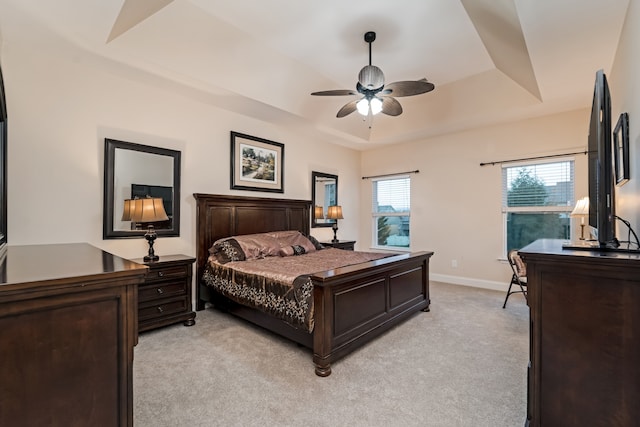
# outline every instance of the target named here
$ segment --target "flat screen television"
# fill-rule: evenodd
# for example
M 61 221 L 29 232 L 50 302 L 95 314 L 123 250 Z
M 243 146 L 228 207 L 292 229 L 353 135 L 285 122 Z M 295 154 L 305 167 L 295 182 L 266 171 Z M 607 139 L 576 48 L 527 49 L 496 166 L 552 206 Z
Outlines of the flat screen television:
M 589 192 L 590 207 L 589 212 L 589 225 L 594 228 L 593 233 L 600 248 L 616 249 L 619 245 L 615 231 L 615 180 L 614 176 L 610 94 L 606 76 L 602 70 L 598 70 L 596 76 L 590 120 L 588 142 L 588 158 Z

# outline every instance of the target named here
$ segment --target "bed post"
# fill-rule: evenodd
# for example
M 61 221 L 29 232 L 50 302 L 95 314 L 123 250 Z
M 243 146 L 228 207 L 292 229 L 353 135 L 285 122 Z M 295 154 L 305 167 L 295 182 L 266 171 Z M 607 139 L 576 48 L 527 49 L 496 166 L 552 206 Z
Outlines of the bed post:
M 331 293 L 331 287 L 314 286 L 314 320 L 313 343 L 313 360 L 315 367 L 315 374 L 321 377 L 325 377 L 331 374 L 331 362 L 333 319 L 332 313 L 333 311 Z

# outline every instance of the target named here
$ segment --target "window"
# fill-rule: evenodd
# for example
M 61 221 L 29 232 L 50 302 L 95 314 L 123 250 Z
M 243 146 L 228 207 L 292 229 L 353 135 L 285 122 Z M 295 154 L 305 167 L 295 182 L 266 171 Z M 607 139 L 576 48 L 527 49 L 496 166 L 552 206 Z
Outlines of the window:
M 540 238 L 549 238 L 570 239 L 570 215 L 574 202 L 574 160 L 569 160 L 521 165 L 510 167 L 504 167 L 502 172 L 503 214 L 505 237 L 505 253 L 512 249 L 519 249 Z
M 384 178 L 373 179 L 372 184 L 373 201 L 372 208 L 373 247 L 405 249 L 410 248 L 410 176 L 396 176 Z

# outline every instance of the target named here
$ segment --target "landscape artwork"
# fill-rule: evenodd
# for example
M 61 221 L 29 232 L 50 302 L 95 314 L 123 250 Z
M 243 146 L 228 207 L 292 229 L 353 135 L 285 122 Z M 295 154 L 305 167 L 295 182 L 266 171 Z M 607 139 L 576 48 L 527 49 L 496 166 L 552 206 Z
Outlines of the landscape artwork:
M 231 189 L 272 192 L 284 192 L 283 179 L 284 155 L 284 144 L 236 132 L 231 132 Z

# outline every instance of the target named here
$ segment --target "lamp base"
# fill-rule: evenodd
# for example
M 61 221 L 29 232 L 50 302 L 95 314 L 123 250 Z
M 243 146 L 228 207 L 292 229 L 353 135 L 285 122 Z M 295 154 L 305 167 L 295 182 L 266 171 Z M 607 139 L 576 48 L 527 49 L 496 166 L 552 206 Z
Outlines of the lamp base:
M 154 242 L 158 235 L 155 233 L 154 226 L 150 224 L 147 232 L 144 236 L 147 241 L 148 241 L 149 247 L 148 255 L 144 256 L 143 259 L 146 262 L 159 260 L 159 256 L 155 255 L 154 248 L 153 249 Z
M 337 225 L 337 221 L 333 224 L 332 228 L 334 233 L 334 236 L 332 240 L 330 241 L 333 243 L 338 243 L 339 241 L 337 238 L 337 232 L 338 228 Z

